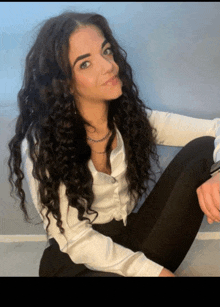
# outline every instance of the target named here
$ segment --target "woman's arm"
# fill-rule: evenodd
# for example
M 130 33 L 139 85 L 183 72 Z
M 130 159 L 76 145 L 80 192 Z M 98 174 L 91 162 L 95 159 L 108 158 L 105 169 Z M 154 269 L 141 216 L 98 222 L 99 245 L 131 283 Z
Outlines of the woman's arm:
M 147 113 L 149 113 L 149 120 L 151 124 L 157 131 L 157 138 L 156 140 L 158 145 L 173 146 L 178 146 L 183 147 L 189 142 L 199 137 L 206 136 L 210 136 L 215 137 L 215 149 L 213 155 L 214 162 L 220 161 L 220 118 L 216 118 L 212 120 L 202 119 L 195 118 L 172 113 L 153 110 L 153 111 L 148 110 Z

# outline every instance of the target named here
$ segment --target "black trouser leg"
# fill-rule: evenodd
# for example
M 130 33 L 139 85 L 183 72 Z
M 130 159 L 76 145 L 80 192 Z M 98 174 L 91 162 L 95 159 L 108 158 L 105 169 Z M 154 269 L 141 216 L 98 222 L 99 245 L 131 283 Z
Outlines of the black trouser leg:
M 199 206 L 196 190 L 200 185 L 210 178 L 209 171 L 213 161 L 214 138 L 210 137 L 203 137 L 194 140 L 187 144 L 176 156 L 164 172 L 154 188 L 140 209 L 137 214 L 133 214 L 129 222 L 128 218 L 128 229 L 130 233 L 130 240 L 134 250 L 142 250 L 148 258 L 162 265 L 166 268 L 174 272 L 182 262 L 194 240 L 203 219 L 203 213 Z

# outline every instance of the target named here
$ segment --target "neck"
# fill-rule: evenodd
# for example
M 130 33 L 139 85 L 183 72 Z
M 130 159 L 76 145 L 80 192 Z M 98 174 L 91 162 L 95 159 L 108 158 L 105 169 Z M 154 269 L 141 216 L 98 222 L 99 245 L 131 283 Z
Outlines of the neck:
M 107 131 L 108 123 L 108 105 L 106 102 L 100 103 L 92 103 L 80 104 L 78 107 L 80 113 L 85 120 L 90 124 L 96 128 L 96 132 L 94 132 L 94 134 L 103 133 L 103 131 Z M 94 131 L 93 128 L 86 125 L 86 130 L 91 133 Z

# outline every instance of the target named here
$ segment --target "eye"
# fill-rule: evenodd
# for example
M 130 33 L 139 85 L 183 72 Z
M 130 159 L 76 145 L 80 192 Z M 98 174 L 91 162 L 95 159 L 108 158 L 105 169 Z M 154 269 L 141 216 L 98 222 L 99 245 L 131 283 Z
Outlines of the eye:
M 113 51 L 111 47 L 110 47 L 108 48 L 104 51 L 105 55 L 107 50 L 108 51 L 109 50 L 111 52 L 107 54 L 113 54 Z
M 82 69 L 86 69 L 88 66 L 85 64 L 90 62 L 86 61 L 84 62 L 80 65 L 81 70 Z

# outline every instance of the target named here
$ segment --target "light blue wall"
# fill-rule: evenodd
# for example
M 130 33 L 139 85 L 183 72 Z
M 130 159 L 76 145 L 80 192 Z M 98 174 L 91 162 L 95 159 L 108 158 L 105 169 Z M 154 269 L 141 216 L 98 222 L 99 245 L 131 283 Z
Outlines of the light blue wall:
M 220 117 L 219 89 L 220 73 L 220 3 L 209 2 L 71 2 L 0 2 L 0 105 L 1 109 L 0 116 L 16 116 L 16 95 L 21 86 L 24 61 L 27 51 L 31 44 L 33 35 L 33 28 L 45 19 L 58 14 L 67 9 L 75 9 L 79 11 L 95 11 L 104 15 L 108 20 L 119 42 L 128 54 L 128 59 L 133 69 L 135 79 L 140 89 L 141 98 L 152 108 L 160 110 L 169 111 L 191 116 L 207 118 Z

